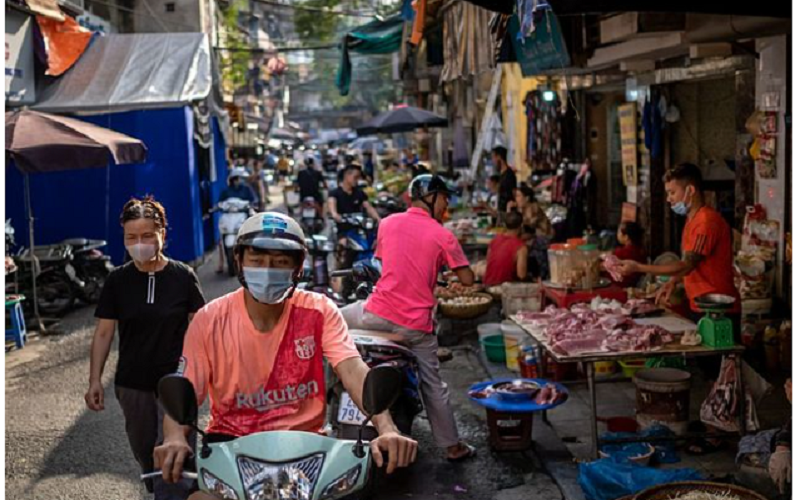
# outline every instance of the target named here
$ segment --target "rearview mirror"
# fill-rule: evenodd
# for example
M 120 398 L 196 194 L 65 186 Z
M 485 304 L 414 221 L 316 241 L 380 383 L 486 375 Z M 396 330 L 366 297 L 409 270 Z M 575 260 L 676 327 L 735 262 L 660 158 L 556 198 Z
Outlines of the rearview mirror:
M 158 397 L 167 415 L 168 415 L 179 424 L 187 426 L 194 426 L 198 417 L 198 409 L 195 390 L 191 382 L 186 378 L 177 374 L 173 374 L 163 377 L 158 384 Z
M 402 390 L 403 378 L 401 373 L 397 368 L 386 365 L 373 367 L 367 375 L 363 389 L 363 403 L 364 409 L 370 418 L 383 412 L 389 409 L 399 396 Z

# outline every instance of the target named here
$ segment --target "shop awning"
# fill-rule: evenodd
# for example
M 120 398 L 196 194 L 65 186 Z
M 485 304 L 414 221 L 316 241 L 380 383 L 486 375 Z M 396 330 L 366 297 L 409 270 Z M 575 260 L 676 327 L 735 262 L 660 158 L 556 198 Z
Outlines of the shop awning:
M 352 65 L 349 54 L 350 51 L 362 54 L 388 54 L 399 51 L 402 41 L 403 19 L 399 14 L 390 18 L 372 21 L 356 28 L 346 33 L 340 46 L 341 54 L 340 65 L 336 77 L 336 85 L 341 95 L 348 95 L 352 77 Z
M 208 38 L 202 33 L 149 34 L 125 34 L 96 37 L 73 67 L 58 79 L 46 79 L 37 88 L 38 103 L 31 107 L 37 110 L 58 113 L 77 113 L 90 114 L 176 107 L 207 98 L 212 93 L 212 66 Z

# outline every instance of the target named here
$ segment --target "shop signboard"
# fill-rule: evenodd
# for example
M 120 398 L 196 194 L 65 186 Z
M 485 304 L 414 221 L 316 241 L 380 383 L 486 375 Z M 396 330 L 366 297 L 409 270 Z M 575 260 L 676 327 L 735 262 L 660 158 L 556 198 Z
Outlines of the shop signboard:
M 557 17 L 550 8 L 538 10 L 534 15 L 534 32 L 527 36 L 520 37 L 520 25 L 516 15 L 510 17 L 508 27 L 509 34 L 513 42 L 514 51 L 524 77 L 540 75 L 542 71 L 567 68 L 571 65 L 570 57 L 565 44 Z
M 5 34 L 5 94 L 7 103 L 15 105 L 27 105 L 35 102 L 34 59 L 32 28 L 33 17 L 13 9 L 6 9 Z
M 638 180 L 638 165 L 637 134 L 636 103 L 630 103 L 619 106 L 618 111 L 620 126 L 623 175 L 623 181 L 626 186 L 633 187 L 637 186 Z
M 102 18 L 88 12 L 85 12 L 75 18 L 79 25 L 91 31 L 105 35 L 117 32 L 112 27 L 110 23 Z

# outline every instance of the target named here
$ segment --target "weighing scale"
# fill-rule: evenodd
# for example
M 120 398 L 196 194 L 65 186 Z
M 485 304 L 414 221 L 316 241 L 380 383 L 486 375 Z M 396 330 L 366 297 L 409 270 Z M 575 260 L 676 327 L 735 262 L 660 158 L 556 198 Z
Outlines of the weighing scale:
M 725 313 L 729 312 L 733 307 L 736 301 L 734 297 L 718 294 L 707 294 L 695 299 L 695 303 L 701 311 L 705 312 L 705 316 L 698 322 L 698 331 L 702 339 L 704 345 L 714 348 L 729 347 L 734 345 L 734 340 L 733 324 L 730 318 L 726 317 Z

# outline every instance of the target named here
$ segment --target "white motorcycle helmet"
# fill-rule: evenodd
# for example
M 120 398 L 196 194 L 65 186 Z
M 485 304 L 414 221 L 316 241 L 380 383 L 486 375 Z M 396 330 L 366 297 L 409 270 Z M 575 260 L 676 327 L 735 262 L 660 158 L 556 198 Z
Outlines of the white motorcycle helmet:
M 283 251 L 296 254 L 298 263 L 294 277 L 295 289 L 303 271 L 303 265 L 306 254 L 306 240 L 304 232 L 300 225 L 292 218 L 284 214 L 276 212 L 263 212 L 255 215 L 246 220 L 239 229 L 236 242 L 235 252 L 242 260 L 245 247 L 267 250 Z M 238 276 L 243 287 L 248 288 L 240 265 Z
M 250 176 L 250 175 L 246 168 L 242 167 L 236 167 L 231 169 L 228 175 L 228 184 L 230 185 L 233 179 L 238 178 L 246 178 Z

